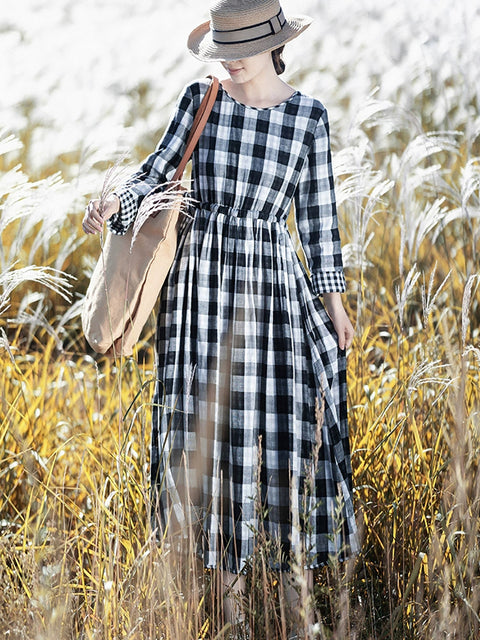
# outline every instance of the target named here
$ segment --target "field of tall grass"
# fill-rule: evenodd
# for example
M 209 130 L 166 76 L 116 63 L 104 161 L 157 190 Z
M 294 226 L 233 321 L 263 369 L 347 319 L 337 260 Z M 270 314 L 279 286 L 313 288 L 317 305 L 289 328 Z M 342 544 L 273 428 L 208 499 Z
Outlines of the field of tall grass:
M 222 618 L 215 575 L 199 568 L 189 548 L 180 553 L 166 540 L 155 543 L 149 523 L 148 455 L 151 394 L 154 380 L 152 322 L 144 334 L 135 358 L 116 362 L 92 355 L 82 337 L 79 316 L 82 299 L 99 249 L 99 239 L 82 235 L 81 221 L 86 200 L 101 189 L 106 169 L 120 159 L 129 171 L 153 148 L 166 123 L 176 96 L 187 81 L 215 70 L 198 64 L 184 50 L 185 35 L 208 11 L 193 0 L 98 3 L 94 0 L 23 1 L 11 12 L 0 9 L 0 53 L 4 64 L 0 80 L 0 631 L 10 640 L 229 638 L 231 630 Z M 324 101 L 329 111 L 348 291 L 344 299 L 356 326 L 356 338 L 349 355 L 349 408 L 357 519 L 361 532 L 361 554 L 343 564 L 333 562 L 315 574 L 316 638 L 339 640 L 474 639 L 480 638 L 480 68 L 479 64 L 480 12 L 476 0 L 401 1 L 339 0 L 334 3 L 284 0 L 285 11 L 312 14 L 316 23 L 287 50 L 287 81 Z M 261 545 L 249 573 L 247 594 L 242 604 L 251 640 L 286 640 L 288 615 L 278 577 L 267 568 Z M 306 578 L 298 566 L 294 576 L 300 592 Z

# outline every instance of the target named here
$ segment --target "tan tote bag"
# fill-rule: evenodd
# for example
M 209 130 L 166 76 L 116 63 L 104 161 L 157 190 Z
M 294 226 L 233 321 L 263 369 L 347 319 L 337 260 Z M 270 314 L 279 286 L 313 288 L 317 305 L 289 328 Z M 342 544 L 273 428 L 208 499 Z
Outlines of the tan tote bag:
M 144 326 L 155 305 L 162 286 L 168 274 L 176 252 L 178 230 L 181 220 L 181 210 L 184 197 L 177 188 L 173 200 L 167 189 L 165 193 L 166 208 L 152 200 L 152 205 L 146 207 L 150 214 L 135 235 L 131 226 L 125 235 L 118 235 L 108 232 L 86 293 L 82 310 L 82 326 L 86 340 L 96 352 L 115 356 L 130 356 Z M 219 80 L 212 76 L 212 81 L 195 117 L 182 160 L 174 175 L 172 185 L 178 184 L 208 119 L 217 95 Z

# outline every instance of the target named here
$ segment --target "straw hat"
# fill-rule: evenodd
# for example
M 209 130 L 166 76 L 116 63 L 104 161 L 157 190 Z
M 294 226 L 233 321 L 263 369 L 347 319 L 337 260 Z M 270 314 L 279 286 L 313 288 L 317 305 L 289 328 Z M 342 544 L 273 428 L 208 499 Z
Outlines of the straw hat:
M 276 49 L 298 36 L 311 24 L 312 20 L 308 16 L 285 17 L 278 0 L 215 0 L 210 7 L 211 20 L 200 25 L 190 33 L 187 45 L 192 54 L 197 58 L 204 61 L 225 61 L 238 60 Z

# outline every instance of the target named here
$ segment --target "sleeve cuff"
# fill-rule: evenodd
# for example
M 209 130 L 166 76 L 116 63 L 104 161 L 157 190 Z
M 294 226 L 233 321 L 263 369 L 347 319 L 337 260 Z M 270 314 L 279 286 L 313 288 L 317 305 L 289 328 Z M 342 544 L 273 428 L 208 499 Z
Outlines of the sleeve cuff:
M 321 295 L 324 293 L 329 293 L 338 292 L 342 293 L 346 291 L 346 283 L 343 270 L 329 271 L 324 270 L 316 273 L 311 274 L 311 281 L 313 289 L 316 295 Z
M 111 232 L 120 235 L 124 235 L 134 220 L 137 212 L 137 204 L 138 196 L 130 191 L 126 189 L 125 191 L 115 192 L 120 201 L 120 206 L 119 211 L 110 218 L 107 222 L 107 226 Z

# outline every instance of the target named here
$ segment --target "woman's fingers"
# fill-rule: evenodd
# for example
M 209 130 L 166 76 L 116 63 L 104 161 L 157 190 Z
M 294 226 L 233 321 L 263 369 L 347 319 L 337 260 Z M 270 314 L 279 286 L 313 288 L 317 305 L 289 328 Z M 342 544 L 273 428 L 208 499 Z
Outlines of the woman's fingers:
M 349 348 L 352 344 L 354 336 L 354 329 L 342 305 L 331 314 L 331 318 L 338 338 L 338 345 L 341 350 Z
M 111 194 L 106 200 L 103 207 L 102 214 L 103 221 L 107 220 L 120 210 L 120 200 L 116 194 Z
M 340 349 L 348 349 L 352 345 L 354 334 L 354 330 L 352 325 L 347 317 L 345 319 L 345 324 L 342 331 L 338 334 L 339 340 L 339 345 Z
M 345 329 L 345 347 L 343 348 L 350 348 L 353 342 L 354 334 L 354 328 L 352 324 L 348 318 L 347 319 L 347 323 Z
M 341 350 L 344 350 L 347 346 L 347 339 L 346 332 L 341 331 L 340 333 L 337 333 L 338 339 L 338 345 Z
M 100 199 L 91 200 L 87 205 L 82 223 L 83 231 L 88 234 L 95 234 L 101 232 L 105 221 L 118 212 L 120 204 L 119 198 L 114 193 L 104 201 L 102 210 L 100 210 Z
M 103 224 L 104 220 L 99 210 L 100 200 L 91 200 L 88 204 L 86 208 L 85 213 L 82 224 L 83 231 L 88 234 L 93 234 L 101 232 L 103 228 Z

